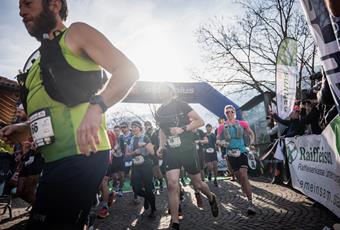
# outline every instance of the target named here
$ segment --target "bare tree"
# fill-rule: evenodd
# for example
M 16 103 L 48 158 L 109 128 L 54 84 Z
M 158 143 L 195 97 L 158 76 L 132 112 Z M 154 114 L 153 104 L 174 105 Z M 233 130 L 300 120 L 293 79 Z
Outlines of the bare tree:
M 315 72 L 315 46 L 298 1 L 292 0 L 268 0 L 264 1 L 244 0 L 238 0 L 237 3 L 244 9 L 244 13 L 243 17 L 236 18 L 235 24 L 225 23 L 224 18 L 214 19 L 209 23 L 202 26 L 197 30 L 197 35 L 198 41 L 205 52 L 207 60 L 207 66 L 204 73 L 193 73 L 195 79 L 208 82 L 220 87 L 233 86 L 227 89 L 229 93 L 238 92 L 253 92 L 262 93 L 266 91 L 275 92 L 275 69 L 278 46 L 283 39 L 287 37 L 295 38 L 298 42 L 298 92 L 300 92 L 302 83 L 305 77 Z
M 124 108 L 120 108 L 119 110 L 113 111 L 109 111 L 106 115 L 106 121 L 109 128 L 111 129 L 116 125 L 118 125 L 122 123 L 122 122 L 126 122 L 130 123 L 135 120 L 138 120 L 143 123 L 146 121 L 149 121 L 155 124 L 156 123 L 155 118 L 156 109 L 156 105 L 152 104 L 148 104 L 149 112 L 145 111 L 145 113 L 138 113 L 133 110 L 131 110 L 128 105 Z

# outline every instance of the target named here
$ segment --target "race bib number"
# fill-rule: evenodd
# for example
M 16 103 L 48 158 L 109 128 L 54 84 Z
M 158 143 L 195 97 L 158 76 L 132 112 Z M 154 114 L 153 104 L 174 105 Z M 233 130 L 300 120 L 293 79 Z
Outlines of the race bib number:
M 170 136 L 167 141 L 170 148 L 175 148 L 180 146 L 181 144 L 181 140 L 179 136 Z
M 133 158 L 133 164 L 136 165 L 140 165 L 144 163 L 144 157 L 140 155 L 139 155 Z
M 132 165 L 132 161 L 126 161 L 125 163 L 125 167 L 131 167 Z
M 214 148 L 207 148 L 206 151 L 208 153 L 214 153 L 214 151 L 215 153 Z
M 255 170 L 256 168 L 256 161 L 255 157 L 253 153 L 250 152 L 246 155 L 248 155 L 248 165 L 251 169 Z
M 29 118 L 31 131 L 34 142 L 37 147 L 39 147 L 53 143 L 54 139 L 54 134 L 51 121 L 51 117 L 49 112 L 47 109 L 43 109 L 36 112 L 32 114 Z
M 231 149 L 233 150 L 228 150 L 228 155 L 234 157 L 239 157 L 241 153 L 239 149 Z

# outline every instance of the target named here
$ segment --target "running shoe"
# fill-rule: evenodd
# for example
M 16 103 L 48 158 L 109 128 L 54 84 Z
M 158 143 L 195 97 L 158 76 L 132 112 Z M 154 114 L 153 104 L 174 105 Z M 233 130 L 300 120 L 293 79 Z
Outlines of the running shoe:
M 98 213 L 98 215 L 97 213 L 98 218 L 102 219 L 108 217 L 109 216 L 109 212 L 107 208 L 104 207 L 102 208 L 101 209 Z
M 209 183 L 212 179 L 212 175 L 209 171 L 208 178 Z
M 119 189 L 117 193 L 118 196 L 121 197 L 123 196 L 123 193 L 121 189 Z
M 217 203 L 216 196 L 213 192 L 212 194 L 212 199 L 213 200 L 209 201 L 210 207 L 211 205 L 211 210 L 213 217 L 217 217 L 219 213 L 218 205 Z
M 151 211 L 149 215 L 147 216 L 150 218 L 155 218 L 156 216 L 156 209 L 151 209 Z
M 203 208 L 203 202 L 201 194 L 198 192 L 195 193 L 195 194 L 197 205 L 197 207 L 202 208 Z
M 165 191 L 164 190 L 163 180 L 160 181 L 159 191 L 161 192 Z
M 179 223 L 172 223 L 172 222 L 171 220 L 171 225 L 169 229 L 172 230 L 180 230 L 179 225 Z
M 218 187 L 218 183 L 216 179 L 215 178 L 214 183 L 215 187 Z
M 144 208 L 145 210 L 149 209 L 149 204 L 148 200 L 144 198 Z
M 256 213 L 256 209 L 254 204 L 253 203 L 249 203 L 247 210 L 247 214 L 250 215 L 255 215 Z
M 183 216 L 181 205 L 180 203 L 179 205 L 178 212 L 178 216 L 181 217 Z
M 185 186 L 183 187 L 187 186 L 187 185 L 183 177 L 182 176 L 181 181 L 182 186 Z

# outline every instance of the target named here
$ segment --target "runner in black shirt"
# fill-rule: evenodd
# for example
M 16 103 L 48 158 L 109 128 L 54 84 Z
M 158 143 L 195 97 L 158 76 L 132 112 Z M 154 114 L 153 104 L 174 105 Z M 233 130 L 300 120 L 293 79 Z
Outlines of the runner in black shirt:
M 211 206 L 211 210 L 214 217 L 218 216 L 218 208 L 215 194 L 211 192 L 207 184 L 201 180 L 199 160 L 194 141 L 194 135 L 192 130 L 204 125 L 204 122 L 200 116 L 186 103 L 178 99 L 177 98 L 175 89 L 173 85 L 165 83 L 160 87 L 160 97 L 163 103 L 156 113 L 156 120 L 160 127 L 159 135 L 160 145 L 156 153 L 160 156 L 166 147 L 166 154 L 164 154 L 163 158 L 166 170 L 166 175 L 168 182 L 168 187 L 169 205 L 171 213 L 171 229 L 179 229 L 178 206 L 179 208 L 179 182 L 180 170 L 182 165 L 190 175 L 194 187 L 206 195 Z

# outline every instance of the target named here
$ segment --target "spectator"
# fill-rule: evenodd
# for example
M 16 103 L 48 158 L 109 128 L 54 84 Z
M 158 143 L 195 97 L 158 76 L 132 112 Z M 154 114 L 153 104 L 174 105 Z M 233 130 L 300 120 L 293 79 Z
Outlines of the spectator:
M 301 106 L 301 122 L 306 125 L 310 124 L 311 128 L 311 133 L 314 134 L 321 134 L 322 131 L 320 126 L 319 123 L 320 117 L 320 113 L 319 109 L 315 106 L 314 106 L 310 100 L 306 99 L 302 101 Z
M 294 109 L 289 116 L 289 120 L 286 120 L 279 117 L 276 113 L 270 112 L 273 118 L 278 122 L 284 125 L 288 126 L 287 133 L 286 131 L 285 137 L 293 137 L 297 135 L 303 135 L 305 130 L 305 125 L 301 122 L 300 115 L 299 107 L 295 106 Z

